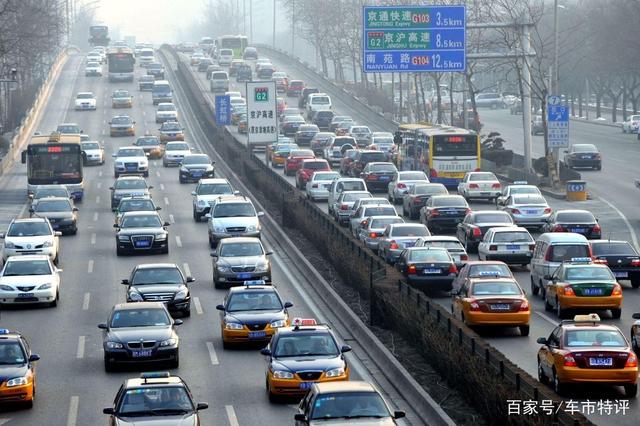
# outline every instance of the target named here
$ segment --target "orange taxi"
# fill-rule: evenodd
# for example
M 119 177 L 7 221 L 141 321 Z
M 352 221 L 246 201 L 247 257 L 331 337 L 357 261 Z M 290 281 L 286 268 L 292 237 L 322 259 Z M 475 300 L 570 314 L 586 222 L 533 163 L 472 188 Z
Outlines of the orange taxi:
M 24 337 L 20 333 L 14 332 L 4 329 L 0 329 L 0 375 L 2 378 L 0 385 L 0 404 L 24 404 L 27 408 L 31 408 L 34 402 L 36 374 L 35 367 L 35 362 L 41 358 L 37 355 L 31 353 L 29 346 Z

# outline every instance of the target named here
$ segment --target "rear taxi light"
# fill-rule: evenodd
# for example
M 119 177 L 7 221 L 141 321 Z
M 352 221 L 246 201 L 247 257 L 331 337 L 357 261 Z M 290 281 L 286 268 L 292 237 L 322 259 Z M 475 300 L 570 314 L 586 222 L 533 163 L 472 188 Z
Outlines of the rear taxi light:
M 499 183 L 494 183 L 493 185 L 492 183 L 492 188 L 495 189 L 499 189 L 501 188 L 501 184 Z
M 640 266 L 640 259 L 634 259 L 632 260 L 631 261 L 631 266 Z
M 377 238 L 377 233 L 373 232 L 372 231 L 369 235 L 370 238 Z
M 467 254 L 464 254 L 460 255 L 460 260 L 468 260 L 468 256 Z
M 366 180 L 377 180 L 379 176 L 371 174 L 366 176 Z
M 544 213 L 546 214 L 550 214 L 552 211 L 552 209 L 548 207 L 544 209 Z
M 449 267 L 449 271 L 448 269 L 449 274 L 457 274 L 458 272 L 457 268 L 455 264 L 451 264 Z
M 622 289 L 620 285 L 616 283 L 613 288 L 612 292 L 612 296 L 618 296 L 622 295 Z
M 407 186 L 403 183 L 398 183 L 397 186 L 397 188 L 401 189 L 405 189 L 406 187 Z
M 514 209 L 511 209 L 511 212 L 514 214 L 521 214 L 520 210 L 516 208 L 512 208 Z
M 637 356 L 633 353 L 629 353 L 625 366 L 625 368 L 630 367 L 638 367 L 638 363 Z
M 560 225 L 556 225 L 555 227 L 554 225 L 553 231 L 556 232 L 562 232 L 564 230 L 562 226 Z
M 479 185 L 474 183 L 470 183 L 472 184 L 469 184 L 469 188 L 472 189 L 478 189 L 479 187 Z
M 408 269 L 407 270 L 409 274 L 416 274 L 417 272 L 416 266 L 414 265 L 408 265 Z
M 531 244 L 530 243 L 529 248 L 530 251 L 534 251 L 535 249 L 535 244 Z
M 567 367 L 577 367 L 577 364 L 574 358 L 571 353 L 564 356 L 564 366 Z
M 440 215 L 440 212 L 437 210 L 432 210 L 429 212 L 429 216 L 431 217 L 435 217 Z
M 575 293 L 573 289 L 570 285 L 566 285 L 563 290 L 565 296 L 575 296 Z
M 596 224 L 593 228 L 593 232 L 599 233 L 601 232 L 601 228 L 599 224 Z
M 311 318 L 294 318 L 292 321 L 292 325 L 295 326 L 310 326 L 317 325 L 317 321 L 315 319 Z
M 608 263 L 607 259 L 597 258 L 592 261 L 597 264 L 601 264 L 608 265 Z
M 474 237 L 478 237 L 482 235 L 482 232 L 480 228 L 473 228 L 473 229 L 472 233 Z
M 497 245 L 490 245 L 489 250 L 492 251 L 497 251 Z
M 470 299 L 469 303 L 469 307 L 470 311 L 479 311 L 480 309 L 480 307 L 478 303 L 475 299 Z
M 528 311 L 529 309 L 529 305 L 528 300 L 525 299 L 521 301 L 521 304 L 519 308 L 519 311 Z
M 341 204 L 340 209 L 340 210 L 344 210 L 345 211 L 349 209 L 349 206 L 346 204 Z
M 399 245 L 394 241 L 391 241 L 390 244 L 390 249 L 395 250 L 399 249 Z

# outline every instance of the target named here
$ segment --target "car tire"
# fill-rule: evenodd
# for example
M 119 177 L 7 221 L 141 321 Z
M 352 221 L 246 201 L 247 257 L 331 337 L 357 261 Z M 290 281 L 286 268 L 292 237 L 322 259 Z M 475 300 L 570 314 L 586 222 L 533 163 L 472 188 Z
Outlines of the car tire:
M 531 279 L 531 292 L 534 296 L 539 294 L 540 289 L 535 283 L 532 277 Z
M 191 316 L 191 312 L 190 305 L 189 307 L 181 312 L 183 317 L 186 318 L 190 317 Z
M 111 362 L 105 357 L 104 360 L 104 368 L 105 372 L 111 372 L 115 371 L 115 367 L 113 363 Z
M 631 282 L 632 287 L 635 288 L 639 288 L 640 286 L 640 279 L 632 279 Z
M 549 381 L 549 379 L 545 374 L 542 368 L 542 366 L 539 359 L 538 360 L 538 365 L 537 369 L 538 375 L 538 379 L 540 382 L 541 383 L 546 385 Z
M 557 301 L 556 312 L 558 318 L 562 320 L 563 319 L 567 316 L 567 310 L 562 308 L 561 304 L 558 302 Z
M 214 288 L 217 289 L 221 289 L 223 288 L 221 284 L 218 280 L 214 279 L 216 278 L 214 276 L 213 282 Z
M 181 177 L 179 177 L 179 183 L 181 184 L 185 184 L 185 180 Z
M 199 223 L 201 220 L 202 216 L 199 214 L 194 210 L 193 213 L 193 217 L 194 221 Z
M 54 300 L 53 301 L 49 303 L 49 307 L 57 307 L 59 299 L 59 288 L 56 292 L 56 296 Z
M 600 171 L 602 170 L 602 166 L 600 165 L 598 165 L 595 169 L 595 170 Z
M 621 314 L 622 310 L 621 308 L 617 308 L 615 309 L 611 309 L 612 318 L 615 319 L 619 319 L 621 318 Z
M 551 305 L 546 297 L 545 296 L 544 303 L 544 307 L 545 311 L 550 312 L 554 309 L 553 308 L 552 305 Z
M 528 325 L 518 326 L 521 336 L 528 336 L 530 332 L 530 326 Z
M 557 374 L 555 369 L 554 367 L 552 374 L 552 383 L 554 391 L 560 396 L 564 395 L 566 392 L 567 385 L 561 382 L 557 376 Z
M 625 395 L 628 398 L 632 398 L 636 397 L 638 389 L 638 384 L 636 383 L 637 384 L 624 385 Z

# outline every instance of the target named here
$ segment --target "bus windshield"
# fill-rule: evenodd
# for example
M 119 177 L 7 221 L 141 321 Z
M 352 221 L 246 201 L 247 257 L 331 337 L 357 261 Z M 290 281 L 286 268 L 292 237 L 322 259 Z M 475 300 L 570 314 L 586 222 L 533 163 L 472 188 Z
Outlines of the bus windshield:
M 471 156 L 476 157 L 478 154 L 478 137 L 475 135 L 435 135 L 433 138 L 433 157 L 442 156 Z

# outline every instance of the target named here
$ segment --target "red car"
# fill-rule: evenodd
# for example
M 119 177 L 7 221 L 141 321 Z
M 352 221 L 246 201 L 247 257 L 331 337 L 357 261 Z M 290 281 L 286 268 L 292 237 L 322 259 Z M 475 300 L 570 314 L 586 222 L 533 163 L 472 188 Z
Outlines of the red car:
M 291 80 L 289 83 L 286 93 L 287 93 L 287 96 L 299 96 L 304 88 L 306 86 L 305 85 L 304 81 L 300 80 Z
M 348 175 L 352 163 L 357 155 L 358 151 L 357 149 L 347 149 L 344 154 L 340 162 L 339 170 L 342 175 Z
M 304 189 L 307 183 L 315 172 L 320 171 L 331 171 L 331 167 L 327 161 L 323 159 L 308 159 L 302 161 L 296 173 L 296 187 L 300 189 Z
M 295 175 L 301 164 L 303 160 L 310 159 L 315 159 L 315 156 L 312 150 L 308 149 L 301 150 L 295 150 L 291 151 L 288 157 L 285 162 L 284 169 L 285 175 L 290 176 Z
M 281 115 L 283 111 L 287 106 L 286 101 L 283 99 L 285 98 L 277 97 L 276 100 L 277 115 Z

